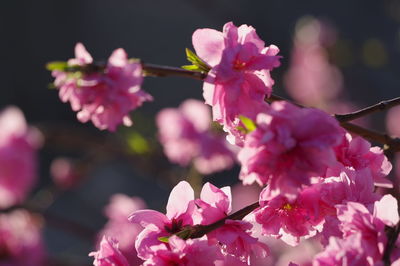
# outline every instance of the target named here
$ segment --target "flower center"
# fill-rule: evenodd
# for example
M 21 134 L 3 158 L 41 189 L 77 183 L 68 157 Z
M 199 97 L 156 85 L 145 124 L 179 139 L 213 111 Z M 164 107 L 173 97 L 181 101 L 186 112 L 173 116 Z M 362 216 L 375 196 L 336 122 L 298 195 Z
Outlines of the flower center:
M 165 225 L 164 228 L 168 233 L 173 234 L 174 234 L 182 230 L 183 221 L 181 220 L 177 220 L 174 218 L 173 218 L 170 225 Z
M 282 207 L 284 210 L 288 210 L 289 211 L 293 209 L 293 206 L 288 203 L 287 203 Z
M 233 68 L 236 70 L 242 70 L 246 65 L 246 63 L 241 61 L 237 59 L 234 61 Z

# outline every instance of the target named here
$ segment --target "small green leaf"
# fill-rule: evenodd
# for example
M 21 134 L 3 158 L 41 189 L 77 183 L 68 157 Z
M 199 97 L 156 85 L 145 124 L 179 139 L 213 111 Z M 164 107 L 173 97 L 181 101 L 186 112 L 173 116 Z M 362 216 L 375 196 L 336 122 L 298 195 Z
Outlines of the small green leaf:
M 257 128 L 256 125 L 252 119 L 251 121 L 251 119 L 241 115 L 239 117 L 242 123 L 247 131 L 247 132 L 251 132 L 255 130 Z
M 54 83 L 49 83 L 47 86 L 48 89 L 57 89 L 57 88 Z
M 58 70 L 59 71 L 65 71 L 68 67 L 68 63 L 63 61 L 54 61 L 46 64 L 46 69 L 50 71 Z
M 187 60 L 193 64 L 193 65 L 198 67 L 198 68 L 204 72 L 209 72 L 210 68 L 208 64 L 198 57 L 194 52 L 187 48 L 186 47 L 186 52 Z
M 181 67 L 181 68 L 192 71 L 202 71 L 198 66 L 194 65 L 185 65 Z
M 167 236 L 163 236 L 165 237 L 158 237 L 158 240 L 164 243 L 168 243 L 169 241 L 169 237 Z
M 148 142 L 140 133 L 136 132 L 132 132 L 127 138 L 127 141 L 128 145 L 132 151 L 138 154 L 144 154 L 149 152 L 150 148 L 150 146 Z

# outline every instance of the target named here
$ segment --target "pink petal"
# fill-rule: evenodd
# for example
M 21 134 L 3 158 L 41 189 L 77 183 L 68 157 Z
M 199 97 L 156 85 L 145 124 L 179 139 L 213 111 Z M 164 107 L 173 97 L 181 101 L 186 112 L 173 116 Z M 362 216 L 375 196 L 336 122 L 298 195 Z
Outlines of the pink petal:
M 158 228 L 164 228 L 164 224 L 168 222 L 168 221 L 167 217 L 163 214 L 159 212 L 152 210 L 147 209 L 143 210 L 139 210 L 135 212 L 128 217 L 129 221 L 133 223 L 137 223 L 144 227 L 146 227 L 149 225 L 154 225 Z
M 186 212 L 188 207 L 189 203 L 190 202 L 194 200 L 194 192 L 192 188 L 189 183 L 185 181 L 181 181 L 174 187 L 170 194 L 170 196 L 167 205 L 167 212 L 166 216 L 170 219 L 171 219 L 180 215 Z
M 77 43 L 75 47 L 75 56 L 78 61 L 80 61 L 80 63 L 92 63 L 93 61 L 92 57 L 91 56 L 86 49 L 82 43 Z
M 193 33 L 192 40 L 193 45 L 196 52 L 198 56 L 211 66 L 215 66 L 220 62 L 222 54 L 224 47 L 224 42 L 223 35 L 221 32 L 211 29 L 198 29 Z
M 127 54 L 124 49 L 120 48 L 113 51 L 113 52 L 109 58 L 108 61 L 109 64 L 116 67 L 124 67 L 128 62 Z
M 387 194 L 382 197 L 380 201 L 376 202 L 375 201 L 374 212 L 374 216 L 378 218 L 383 221 L 386 225 L 391 226 L 395 226 L 399 221 L 399 215 L 397 209 L 398 206 L 397 201 L 392 195 L 388 194 Z

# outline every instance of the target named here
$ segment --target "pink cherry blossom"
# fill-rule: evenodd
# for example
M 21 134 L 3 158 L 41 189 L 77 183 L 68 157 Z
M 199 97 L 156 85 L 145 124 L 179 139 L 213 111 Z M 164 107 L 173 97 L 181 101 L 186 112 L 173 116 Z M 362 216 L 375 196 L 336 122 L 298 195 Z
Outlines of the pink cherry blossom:
M 205 239 L 193 239 L 183 240 L 176 236 L 171 236 L 168 241 L 168 245 L 164 245 L 154 246 L 152 256 L 142 265 L 148 266 L 152 265 L 157 266 L 167 266 L 171 265 L 188 266 L 208 266 L 217 265 L 218 261 L 222 261 L 223 259 L 221 252 L 217 246 L 210 246 Z
M 190 185 L 185 181 L 182 181 L 177 184 L 171 192 L 167 205 L 167 212 L 165 215 L 159 212 L 152 210 L 139 210 L 134 212 L 129 218 L 130 221 L 134 223 L 139 224 L 145 228 L 142 231 L 138 236 L 135 245 L 139 257 L 145 260 L 150 258 L 152 253 L 152 247 L 154 246 L 165 245 L 158 239 L 161 237 L 167 237 L 182 230 L 187 226 L 198 224 L 200 220 L 196 212 L 196 208 L 194 200 L 194 192 Z
M 364 139 L 358 136 L 352 138 L 350 134 L 346 134 L 342 141 L 342 143 L 335 148 L 336 155 L 338 160 L 338 164 L 329 170 L 329 174 L 334 175 L 334 172 L 338 173 L 338 172 L 342 171 L 343 167 L 350 167 L 358 171 L 360 170 L 367 169 L 371 172 L 375 186 L 387 187 L 389 188 L 393 187 L 392 182 L 385 177 L 390 173 L 392 166 L 384 154 L 382 149 L 378 147 L 371 147 L 370 143 Z
M 237 154 L 242 166 L 240 177 L 244 184 L 251 184 L 255 182 L 261 185 L 269 184 L 271 197 L 280 193 L 287 197 L 294 197 L 303 185 L 311 185 L 311 177 L 323 176 L 329 166 L 333 166 L 336 162 L 334 147 L 339 144 L 344 134 L 344 130 L 339 125 L 336 120 L 327 114 L 316 109 L 297 107 L 287 102 L 274 102 L 269 110 L 258 115 L 256 120 L 257 128 L 246 136 L 243 149 Z
M 164 148 L 165 155 L 172 161 L 186 167 L 191 161 L 198 171 L 204 174 L 208 174 L 230 168 L 234 162 L 234 153 L 229 147 L 227 142 L 222 137 L 212 133 L 210 127 L 211 122 L 209 109 L 205 104 L 197 100 L 189 99 L 182 103 L 179 108 L 170 108 L 164 109 L 157 114 L 157 123 L 159 130 L 159 138 Z
M 36 130 L 28 127 L 21 111 L 15 107 L 9 107 L 0 113 L 0 208 L 6 208 L 23 201 L 34 185 L 37 178 L 37 150 L 41 143 L 41 134 Z
M 367 259 L 367 255 L 361 244 L 362 240 L 361 234 L 357 233 L 345 239 L 343 239 L 332 237 L 329 240 L 329 244 L 325 250 L 315 256 L 313 262 L 313 266 L 327 266 L 346 265 L 361 266 L 370 265 L 374 265 L 378 266 L 380 264 L 371 264 Z
M 77 118 L 83 123 L 91 120 L 95 126 L 102 130 L 107 129 L 111 131 L 115 131 L 118 125 L 122 123 L 127 126 L 131 126 L 132 122 L 129 117 L 129 112 L 141 106 L 146 101 L 151 101 L 152 97 L 140 88 L 143 79 L 142 74 L 142 68 L 139 62 L 129 60 L 126 53 L 123 49 L 117 49 L 111 55 L 105 68 L 102 72 L 96 71 L 85 73 L 85 71 L 73 73 L 69 73 L 58 71 L 52 73 L 55 78 L 55 86 L 59 88 L 59 93 L 60 99 L 64 102 L 70 102 L 71 106 L 74 111 L 78 111 Z M 70 67 L 78 66 L 83 67 L 94 62 L 93 60 L 82 44 L 78 43 L 75 48 L 75 58 L 68 61 Z
M 142 231 L 142 227 L 139 225 L 130 223 L 128 219 L 129 215 L 138 210 L 143 209 L 147 206 L 142 199 L 135 197 L 129 197 L 123 194 L 116 194 L 111 197 L 110 204 L 106 206 L 105 213 L 109 220 L 108 222 L 98 235 L 101 237 L 105 236 L 109 238 L 113 238 L 119 242 L 119 250 L 124 256 L 130 265 L 139 265 L 142 261 L 137 256 L 135 248 L 135 240 L 138 234 Z
M 387 193 L 380 201 L 375 202 L 373 214 L 362 204 L 354 202 L 349 202 L 345 205 L 337 205 L 338 217 L 341 223 L 340 228 L 345 239 L 355 234 L 360 234 L 361 236 L 360 243 L 354 243 L 360 245 L 366 254 L 367 258 L 371 265 L 375 265 L 373 263 L 381 260 L 387 240 L 387 237 L 385 231 L 385 226 L 395 226 L 399 221 L 399 216 L 397 210 L 398 205 L 396 199 Z
M 258 241 L 258 239 L 252 236 L 251 233 L 253 226 L 250 222 L 246 221 L 230 220 L 226 220 L 224 225 L 207 234 L 207 237 L 210 244 L 215 245 L 221 245 L 225 253 L 235 256 L 245 262 L 249 261 L 251 255 L 255 255 L 257 257 L 266 257 L 269 252 L 268 246 Z M 203 187 L 200 195 L 200 199 L 196 200 L 196 205 L 200 207 L 199 212 L 202 217 L 202 224 L 210 224 L 226 217 L 231 211 L 231 194 L 229 186 L 220 189 L 207 182 Z
M 118 246 L 118 242 L 114 239 L 110 238 L 108 238 L 104 236 L 101 241 L 99 250 L 94 252 L 89 253 L 89 256 L 93 256 L 94 260 L 93 265 L 96 266 L 129 266 L 131 265 L 120 251 Z
M 24 210 L 16 210 L 12 212 L 0 214 L 0 265 L 5 266 L 40 266 L 45 265 L 45 251 L 40 230 L 41 225 L 38 219 Z
M 224 125 L 225 130 L 234 132 L 232 134 L 240 135 L 236 128 L 239 124 L 238 116 L 241 115 L 254 119 L 257 113 L 266 108 L 265 97 L 270 95 L 272 89 L 273 81 L 270 76 L 269 71 L 278 66 L 280 57 L 275 55 L 280 51 L 274 44 L 266 48 L 264 43 L 258 36 L 254 28 L 250 26 L 244 25 L 237 27 L 230 21 L 224 25 L 222 32 L 211 29 L 199 29 L 195 31 L 192 37 L 193 45 L 198 56 L 206 62 L 211 68 L 204 83 L 203 90 L 203 95 L 207 104 L 211 105 L 213 110 L 213 120 L 218 122 Z M 241 142 L 240 137 L 237 142 Z
M 275 237 L 281 239 L 288 244 L 294 246 L 299 244 L 301 236 L 307 238 L 314 236 L 317 232 L 321 230 L 324 219 L 324 212 L 320 205 L 320 195 L 318 189 L 314 187 L 303 189 L 294 201 L 293 201 L 281 195 L 279 195 L 269 200 L 269 188 L 265 188 L 260 195 L 260 208 L 254 212 L 256 222 L 262 225 L 262 234 Z
M 372 210 L 374 202 L 380 199 L 381 196 L 376 193 L 371 172 L 367 169 L 363 169 L 359 171 L 354 171 L 356 170 L 348 168 L 343 170 L 339 175 L 326 178 L 320 183 L 314 185 L 318 190 L 320 194 L 320 207 L 325 216 L 325 222 L 323 226 L 321 243 L 327 246 L 330 236 L 341 237 L 342 233 L 339 228 L 340 222 L 337 217 L 336 212 L 336 204 L 345 204 L 350 201 L 364 204 L 367 208 Z

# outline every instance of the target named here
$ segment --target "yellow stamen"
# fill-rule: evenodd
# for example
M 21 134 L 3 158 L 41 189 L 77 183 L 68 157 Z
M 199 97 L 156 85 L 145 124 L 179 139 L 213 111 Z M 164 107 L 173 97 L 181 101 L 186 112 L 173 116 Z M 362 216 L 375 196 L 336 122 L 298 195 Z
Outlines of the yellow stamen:
M 287 210 L 291 210 L 293 207 L 288 203 L 286 203 L 283 207 L 283 209 Z

